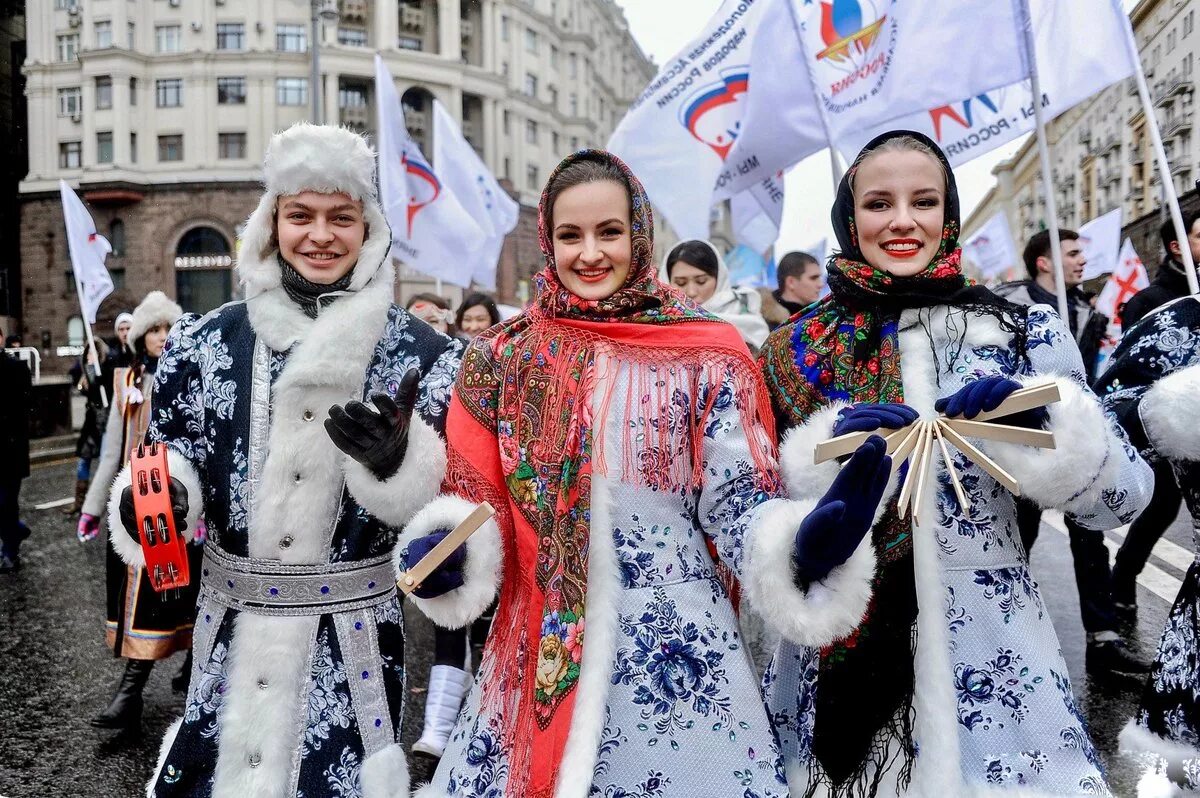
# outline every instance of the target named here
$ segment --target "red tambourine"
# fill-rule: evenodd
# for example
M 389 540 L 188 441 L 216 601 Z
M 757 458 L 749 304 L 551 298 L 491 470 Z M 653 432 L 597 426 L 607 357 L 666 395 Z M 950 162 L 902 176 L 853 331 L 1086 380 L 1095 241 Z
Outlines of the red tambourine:
M 145 567 L 153 589 L 159 593 L 189 585 L 190 575 L 186 540 L 176 532 L 169 493 L 169 473 L 165 446 L 155 443 L 148 446 L 140 445 L 132 452 L 130 460 L 134 507 L 139 539 L 145 558 Z

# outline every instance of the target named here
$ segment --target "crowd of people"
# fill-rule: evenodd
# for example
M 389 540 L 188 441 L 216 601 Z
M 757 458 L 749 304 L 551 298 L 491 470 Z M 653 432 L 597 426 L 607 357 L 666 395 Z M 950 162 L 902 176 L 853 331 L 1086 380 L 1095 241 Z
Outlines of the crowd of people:
M 1146 796 L 1200 789 L 1200 569 L 1189 569 L 1152 662 L 1125 644 L 1117 619 L 1137 613 L 1135 579 L 1181 505 L 1199 513 L 1200 309 L 1178 264 L 1182 245 L 1200 259 L 1200 219 L 1187 214 L 1188 242 L 1163 227 L 1164 261 L 1153 284 L 1124 307 L 1125 338 L 1100 367 L 1107 322 L 1080 291 L 1084 260 L 1077 233 L 1035 234 L 1024 249 L 1029 279 L 988 290 L 963 276 L 956 179 L 940 148 L 921 134 L 897 130 L 870 141 L 843 177 L 830 213 L 839 248 L 826 265 L 801 252 L 780 257 L 776 290 L 737 287 L 712 241 L 683 241 L 656 256 L 650 203 L 636 176 L 615 156 L 595 149 L 573 153 L 550 174 L 538 207 L 542 268 L 530 306 L 506 319 L 491 296 L 470 292 L 457 307 L 431 293 L 394 305 L 394 268 L 369 145 L 346 129 L 298 124 L 273 138 L 264 163 L 265 193 L 242 233 L 237 269 L 247 298 L 198 317 L 156 291 L 115 322 L 113 343 L 83 357 L 72 375 L 86 402 L 72 506 L 81 543 L 109 531 L 107 643 L 127 664 L 112 700 L 91 722 L 102 729 L 137 726 L 152 664 L 185 649 L 189 654 L 173 685 L 187 696 L 184 715 L 167 730 L 147 793 L 156 796 L 577 796 L 869 796 L 1108 795 L 1108 786 L 1029 562 L 1043 510 L 1061 510 L 1069 528 L 1090 669 L 1144 678 L 1142 706 L 1121 735 L 1121 747 L 1139 762 Z M 430 784 L 412 785 L 399 737 L 406 697 L 404 621 L 396 583 L 485 501 L 496 513 L 409 596 L 436 627 L 423 733 L 411 751 L 438 760 Z M 173 521 L 189 542 L 192 584 L 167 596 L 150 585 L 135 513 L 128 454 L 142 440 L 166 446 Z M 944 441 L 929 480 L 905 450 L 903 429 L 939 417 L 995 421 L 1011 430 L 1054 433 L 1055 449 L 996 439 L 957 450 Z M 22 532 L 15 501 L 29 458 L 0 462 L 0 565 L 18 567 Z M 1060 401 L 995 418 L 1013 394 L 1052 381 Z M 1071 318 L 1058 317 L 1051 249 L 1061 247 Z M 818 444 L 862 432 L 846 456 L 815 462 Z M 1103 531 L 1131 525 L 1111 572 Z M 5 418 L 18 413 L 26 391 L 3 391 Z M 992 468 L 1019 478 L 1017 496 Z

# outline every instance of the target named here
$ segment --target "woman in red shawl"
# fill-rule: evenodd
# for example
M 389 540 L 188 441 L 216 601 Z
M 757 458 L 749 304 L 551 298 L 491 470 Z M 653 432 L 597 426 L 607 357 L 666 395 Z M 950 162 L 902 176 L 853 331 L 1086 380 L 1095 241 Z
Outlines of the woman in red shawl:
M 799 522 L 814 506 L 779 499 L 769 398 L 738 332 L 655 279 L 650 206 L 639 182 L 619 160 L 605 152 L 584 150 L 566 159 L 551 175 L 540 205 L 540 242 L 548 261 L 529 311 L 476 337 L 471 343 L 456 385 L 448 420 L 449 466 L 444 494 L 410 522 L 397 548 L 402 563 L 412 565 L 481 500 L 497 507 L 496 521 L 471 538 L 460 561 L 424 584 L 419 607 L 441 626 L 465 626 L 500 593 L 496 616 L 476 681 L 431 784 L 416 795 L 563 798 L 570 796 L 787 796 L 780 756 L 722 573 L 736 575 L 749 599 L 802 613 L 806 600 L 789 565 Z M 873 509 L 883 484 L 855 496 Z M 881 447 L 867 467 L 887 468 Z

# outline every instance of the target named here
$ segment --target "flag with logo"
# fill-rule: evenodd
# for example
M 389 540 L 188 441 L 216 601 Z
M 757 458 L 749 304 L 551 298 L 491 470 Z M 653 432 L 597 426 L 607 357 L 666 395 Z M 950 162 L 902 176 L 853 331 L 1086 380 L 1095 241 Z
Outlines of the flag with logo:
M 1027 75 L 1016 3 L 991 0 L 959 0 L 955 3 L 890 0 L 769 0 L 760 33 L 752 48 L 749 70 L 750 82 L 740 134 L 728 160 L 736 167 L 725 185 L 717 188 L 718 197 L 741 191 L 763 175 L 786 168 L 833 142 L 846 154 L 845 142 L 859 131 L 884 124 L 888 130 L 902 125 L 888 123 L 913 108 L 925 109 L 1017 82 Z M 846 159 L 851 161 L 861 146 L 854 146 Z
M 642 182 L 651 200 L 682 239 L 707 239 L 714 183 L 727 171 L 729 153 L 739 133 L 748 81 L 749 52 L 766 0 L 725 0 L 699 34 L 662 66 L 657 75 L 630 107 L 607 144 L 607 149 L 625 161 Z M 743 187 L 747 188 L 775 173 L 772 169 Z
M 474 266 L 487 244 L 487 235 L 463 207 L 451 189 L 445 185 L 408 133 L 399 96 L 391 75 L 378 53 L 375 57 L 375 80 L 378 111 L 377 139 L 380 182 L 380 200 L 392 231 L 394 254 L 413 268 L 432 277 L 464 287 L 470 287 Z
M 1086 260 L 1082 280 L 1089 280 L 1102 275 L 1114 272 L 1118 264 L 1118 251 L 1121 246 L 1122 211 L 1119 207 L 1086 223 L 1078 230 L 1081 248 Z
M 1125 303 L 1141 290 L 1149 286 L 1149 280 L 1144 265 L 1134 249 L 1131 240 L 1126 238 L 1120 250 L 1116 265 L 1104 287 L 1096 301 L 1096 309 L 1119 325 L 1119 314 Z
M 444 184 L 456 197 L 468 215 L 475 220 L 486 236 L 486 242 L 477 259 L 471 265 L 470 273 L 476 285 L 491 290 L 495 290 L 497 265 L 505 237 L 517 225 L 520 207 L 501 186 L 463 134 L 457 123 L 440 101 L 434 100 L 434 124 L 433 164 Z
M 1109 86 L 1134 74 L 1135 66 L 1126 43 L 1128 20 L 1118 0 L 1028 0 L 1045 114 L 1048 121 Z M 959 95 L 963 98 L 943 105 L 924 105 L 927 109 L 857 131 L 851 130 L 838 141 L 839 151 L 850 159 L 873 137 L 889 129 L 904 128 L 925 133 L 940 144 L 952 165 L 962 164 L 1036 129 L 1031 82 L 1023 75 L 1021 80 L 999 88 Z
M 113 251 L 109 241 L 97 232 L 92 218 L 81 200 L 65 181 L 60 180 L 60 192 L 67 235 L 68 248 L 82 312 L 88 324 L 95 324 L 97 310 L 102 301 L 113 291 L 114 285 L 105 264 L 106 255 Z
M 963 253 L 972 263 L 984 279 L 998 277 L 1020 266 L 1021 262 L 1011 232 L 1006 214 L 1002 211 L 997 211 L 979 230 L 964 241 L 962 245 Z

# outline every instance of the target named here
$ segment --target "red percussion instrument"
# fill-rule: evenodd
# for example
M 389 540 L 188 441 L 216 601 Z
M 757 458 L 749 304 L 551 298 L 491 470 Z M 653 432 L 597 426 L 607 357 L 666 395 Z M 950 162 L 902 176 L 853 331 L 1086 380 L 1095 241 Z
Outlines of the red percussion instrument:
M 190 579 L 186 540 L 176 530 L 171 507 L 166 447 L 157 443 L 148 446 L 140 445 L 132 452 L 130 461 L 134 508 L 140 542 L 145 558 L 145 567 L 154 591 L 161 592 L 188 586 Z

